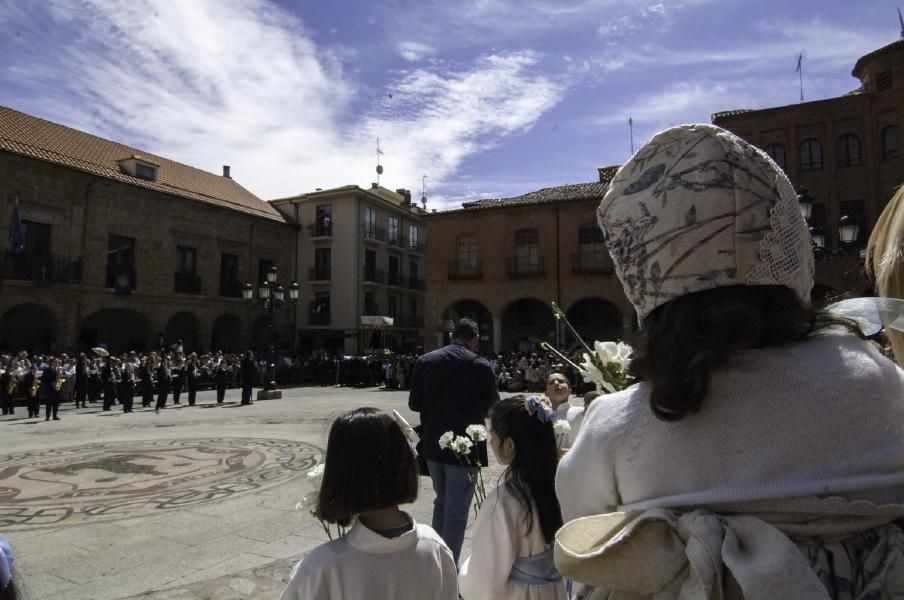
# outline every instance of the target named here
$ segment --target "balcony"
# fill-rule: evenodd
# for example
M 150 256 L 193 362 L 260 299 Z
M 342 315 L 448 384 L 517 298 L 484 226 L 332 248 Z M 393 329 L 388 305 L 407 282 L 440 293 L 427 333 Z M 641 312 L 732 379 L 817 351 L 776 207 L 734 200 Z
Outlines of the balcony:
M 391 245 L 401 248 L 405 247 L 404 246 L 404 241 L 398 231 L 393 231 L 391 229 L 387 237 L 387 242 Z
M 387 284 L 391 286 L 397 286 L 401 287 L 403 278 L 398 271 L 394 271 L 390 270 L 387 277 Z
M 310 267 L 308 281 L 331 281 L 331 269 L 328 267 Z
M 313 238 L 318 237 L 332 237 L 332 229 L 331 222 L 327 223 L 319 223 L 309 224 L 307 227 L 309 234 L 309 236 Z
M 539 278 L 545 276 L 545 269 L 544 258 L 532 257 L 511 257 L 506 259 L 506 272 L 509 277 L 516 278 Z
M 577 274 L 611 274 L 615 270 L 611 258 L 608 254 L 602 255 L 589 255 L 576 254 L 571 255 L 572 273 Z
M 113 288 L 115 293 L 120 294 L 128 294 L 137 289 L 137 272 L 132 268 L 125 266 L 108 265 L 106 274 L 105 287 L 109 288 Z
M 176 273 L 174 277 L 174 292 L 177 293 L 201 295 L 201 277 L 193 274 Z
M 424 290 L 424 280 L 420 279 L 415 276 L 409 276 L 407 279 L 407 288 L 411 290 Z
M 220 280 L 219 295 L 220 297 L 241 298 L 241 287 L 237 281 L 228 281 Z
M 24 255 L 16 256 L 9 256 L 8 251 L 4 251 L 4 259 L 0 266 L 0 278 L 18 280 L 33 281 L 36 286 L 56 284 L 77 284 L 81 282 L 81 261 L 49 257 L 36 257 Z
M 386 234 L 385 229 L 378 227 L 374 224 L 370 223 L 366 223 L 362 225 L 362 235 L 365 241 L 370 241 L 385 242 L 386 238 Z
M 331 313 L 328 311 L 322 311 L 318 312 L 312 311 L 309 314 L 309 322 L 308 320 L 310 326 L 330 326 L 330 317 Z
M 471 263 L 465 263 L 457 261 L 450 261 L 448 264 L 448 279 L 453 280 L 482 279 L 482 266 L 480 261 L 477 260 Z
M 407 238 L 402 238 L 401 246 L 411 252 L 417 253 L 422 255 L 426 253 L 426 246 L 424 242 L 419 242 L 418 240 L 414 240 Z
M 386 280 L 386 274 L 384 270 L 373 268 L 369 268 L 365 267 L 363 274 L 363 281 L 366 283 L 385 284 Z

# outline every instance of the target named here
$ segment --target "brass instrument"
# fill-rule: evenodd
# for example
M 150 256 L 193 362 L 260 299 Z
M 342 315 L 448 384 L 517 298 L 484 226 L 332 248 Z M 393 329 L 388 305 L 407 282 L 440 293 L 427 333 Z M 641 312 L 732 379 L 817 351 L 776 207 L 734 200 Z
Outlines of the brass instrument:
M 62 389 L 63 385 L 64 385 L 65 379 L 61 372 L 58 372 L 57 378 L 54 383 L 54 390 L 58 392 Z
M 9 384 L 8 385 L 8 394 L 13 395 L 15 391 L 17 386 L 17 382 L 15 376 L 11 375 Z
M 41 380 L 36 377 L 35 377 L 30 389 L 30 396 L 33 397 L 37 396 L 39 388 L 40 388 L 40 381 Z

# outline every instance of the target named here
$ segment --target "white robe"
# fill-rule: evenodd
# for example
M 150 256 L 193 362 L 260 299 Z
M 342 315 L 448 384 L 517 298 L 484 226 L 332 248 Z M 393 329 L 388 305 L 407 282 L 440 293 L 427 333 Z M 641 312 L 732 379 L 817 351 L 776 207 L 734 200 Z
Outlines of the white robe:
M 396 538 L 386 538 L 371 530 L 356 520 L 345 536 L 318 546 L 296 565 L 279 600 L 324 600 L 341 598 L 345 600 L 370 600 L 381 598 L 399 600 L 421 600 L 425 599 L 454 600 L 458 599 L 455 564 L 451 552 L 441 538 L 431 527 L 414 523 L 414 529 Z
M 526 514 L 520 504 L 503 483 L 488 495 L 475 521 L 471 545 L 471 556 L 462 564 L 459 576 L 460 595 L 467 600 L 566 600 L 564 582 L 539 586 L 533 586 L 507 581 L 516 558 L 533 556 L 547 551 L 551 546 L 544 541 L 536 509 L 533 515 L 533 526 L 528 534 Z

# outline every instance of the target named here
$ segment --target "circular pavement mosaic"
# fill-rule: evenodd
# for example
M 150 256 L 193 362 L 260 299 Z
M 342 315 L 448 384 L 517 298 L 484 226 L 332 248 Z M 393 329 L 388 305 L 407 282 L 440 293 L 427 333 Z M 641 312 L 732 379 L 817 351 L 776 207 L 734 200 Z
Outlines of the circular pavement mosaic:
M 322 459 L 322 451 L 312 445 L 295 441 L 249 438 L 211 438 L 113 442 L 74 447 L 0 455 L 0 531 L 21 526 L 42 526 L 80 523 L 147 515 L 157 510 L 180 508 L 227 498 L 268 488 L 293 478 L 315 466 Z

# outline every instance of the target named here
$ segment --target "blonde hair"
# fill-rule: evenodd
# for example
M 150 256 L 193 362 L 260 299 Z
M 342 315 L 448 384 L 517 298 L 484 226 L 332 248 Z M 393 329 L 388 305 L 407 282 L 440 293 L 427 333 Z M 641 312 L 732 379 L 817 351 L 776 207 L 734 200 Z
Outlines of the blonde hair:
M 866 269 L 873 275 L 879 296 L 904 299 L 904 185 L 902 185 L 882 212 L 869 239 L 866 255 Z M 891 343 L 895 357 L 900 364 L 904 364 L 904 333 L 886 328 L 886 333 Z

